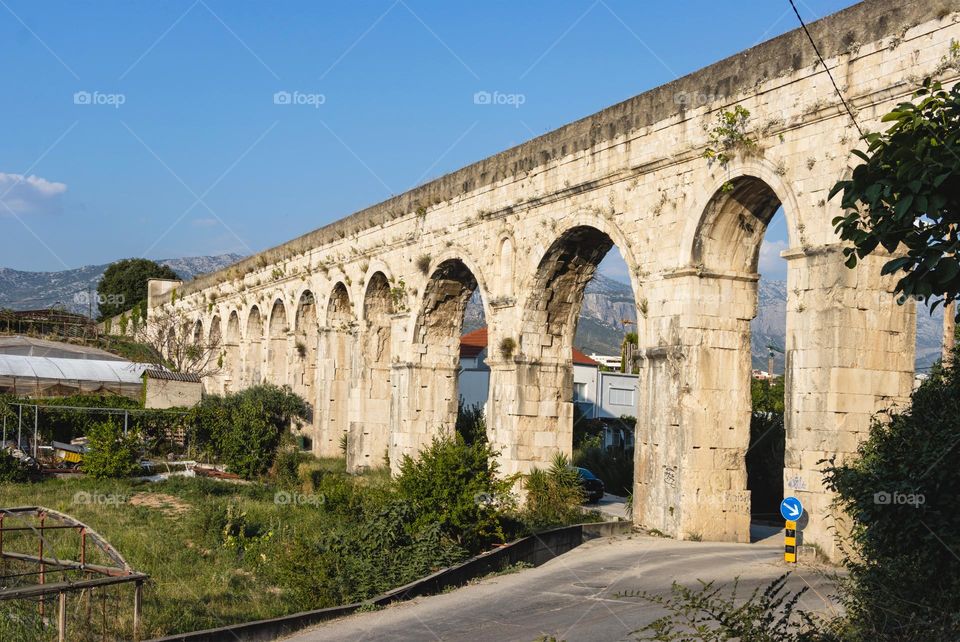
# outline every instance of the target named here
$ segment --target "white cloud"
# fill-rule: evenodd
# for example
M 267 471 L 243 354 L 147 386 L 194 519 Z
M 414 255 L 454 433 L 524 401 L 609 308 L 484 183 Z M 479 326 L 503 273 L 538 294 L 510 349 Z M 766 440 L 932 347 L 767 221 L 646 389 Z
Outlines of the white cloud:
M 60 200 L 61 195 L 67 191 L 67 186 L 62 183 L 49 181 L 41 177 L 33 175 L 28 176 L 0 172 L 0 207 L 0 215 L 9 215 L 11 210 L 18 215 L 28 215 L 58 213 L 61 207 Z
M 784 240 L 778 240 L 770 241 L 764 240 L 761 245 L 759 259 L 759 271 L 765 278 L 784 279 L 786 275 L 786 262 L 779 254 L 788 248 L 788 243 Z

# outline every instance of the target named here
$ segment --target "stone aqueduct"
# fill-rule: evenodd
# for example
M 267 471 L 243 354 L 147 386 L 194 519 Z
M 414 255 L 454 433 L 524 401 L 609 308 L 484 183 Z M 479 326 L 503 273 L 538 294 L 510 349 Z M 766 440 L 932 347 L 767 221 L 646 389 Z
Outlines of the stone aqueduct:
M 526 471 L 571 448 L 572 416 L 570 349 L 585 284 L 613 243 L 628 264 L 637 304 L 640 359 L 634 521 L 676 537 L 748 542 L 750 514 L 744 458 L 749 442 L 750 321 L 756 314 L 759 246 L 770 218 L 782 205 L 788 228 L 786 478 L 809 511 L 805 538 L 833 552 L 831 498 L 822 485 L 818 461 L 854 452 L 874 413 L 906 399 L 912 387 L 916 312 L 893 301 L 890 280 L 880 279 L 880 257 L 847 270 L 830 221 L 841 211 L 826 195 L 834 182 L 848 174 L 858 134 L 802 31 L 794 31 L 204 277 L 186 283 L 151 281 L 150 314 L 173 305 L 189 319 L 199 340 L 221 340 L 224 370 L 204 383 L 209 391 L 235 390 L 263 380 L 290 385 L 316 408 L 309 434 L 318 455 L 338 454 L 342 435 L 346 434 L 351 469 L 398 461 L 455 424 L 458 351 L 464 309 L 473 291 L 480 290 L 490 334 L 488 431 L 506 473 Z M 960 39 L 960 1 L 868 0 L 809 26 L 835 78 L 864 129 L 879 131 L 881 116 L 910 95 L 919 78 L 931 72 L 952 83 L 951 42 Z M 748 131 L 760 144 L 722 167 L 703 158 L 716 115 L 739 104 L 749 111 Z

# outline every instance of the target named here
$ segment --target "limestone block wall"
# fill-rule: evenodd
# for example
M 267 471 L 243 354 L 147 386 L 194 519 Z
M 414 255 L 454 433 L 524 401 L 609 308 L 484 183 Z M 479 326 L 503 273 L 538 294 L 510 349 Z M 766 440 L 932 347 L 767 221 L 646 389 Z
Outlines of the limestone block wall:
M 489 330 L 491 373 L 488 430 L 506 472 L 525 472 L 571 446 L 572 420 L 569 351 L 585 285 L 607 250 L 615 243 L 628 265 L 638 311 L 640 383 L 634 511 L 636 521 L 678 537 L 737 540 L 748 538 L 749 502 L 743 456 L 749 444 L 749 322 L 756 312 L 757 259 L 764 230 L 781 205 L 789 232 L 787 328 L 788 437 L 785 478 L 808 505 L 811 519 L 804 537 L 831 551 L 829 500 L 815 471 L 823 456 L 848 456 L 862 437 L 874 412 L 904 400 L 911 390 L 914 311 L 891 300 L 891 280 L 879 278 L 880 258 L 849 271 L 843 266 L 831 220 L 841 211 L 827 196 L 832 184 L 849 174 L 859 135 L 802 32 L 795 31 L 446 176 L 181 287 L 174 302 L 160 284 L 150 299 L 151 312 L 173 307 L 210 329 L 215 318 L 225 325 L 223 386 L 235 389 L 264 378 L 302 387 L 313 406 L 312 445 L 317 454 L 337 454 L 344 434 L 351 468 L 376 465 L 387 449 L 392 466 L 453 426 L 456 409 L 456 350 L 466 298 L 479 290 Z M 949 44 L 960 39 L 960 0 L 899 1 L 869 0 L 809 26 L 862 128 L 878 131 L 882 115 L 910 95 L 919 77 L 934 72 L 948 85 L 958 79 Z M 750 111 L 745 134 L 757 142 L 724 167 L 703 158 L 717 115 L 738 105 Z M 268 355 L 295 351 L 298 339 L 315 358 L 268 361 Z M 279 300 L 288 318 L 284 326 L 269 323 Z M 695 107 L 678 97 L 693 94 L 716 98 Z

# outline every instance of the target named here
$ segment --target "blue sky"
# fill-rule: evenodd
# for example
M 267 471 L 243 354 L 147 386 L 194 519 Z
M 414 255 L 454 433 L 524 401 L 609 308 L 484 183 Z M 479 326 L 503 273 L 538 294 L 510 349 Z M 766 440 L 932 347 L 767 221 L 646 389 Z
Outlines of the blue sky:
M 31 270 L 57 270 L 133 256 L 159 258 L 261 250 L 699 68 L 797 26 L 787 0 L 654 3 L 612 0 L 456 3 L 420 0 L 280 3 L 203 0 L 151 2 L 0 0 L 0 36 L 5 53 L 0 151 L 0 266 Z M 798 0 L 802 14 L 810 21 L 854 3 L 840 0 Z M 763 256 L 772 258 L 786 231 L 774 224 Z M 476 92 L 498 92 L 505 104 L 474 104 Z M 760 264 L 773 277 L 778 261 L 766 258 Z M 621 267 L 611 258 L 604 267 L 613 277 Z

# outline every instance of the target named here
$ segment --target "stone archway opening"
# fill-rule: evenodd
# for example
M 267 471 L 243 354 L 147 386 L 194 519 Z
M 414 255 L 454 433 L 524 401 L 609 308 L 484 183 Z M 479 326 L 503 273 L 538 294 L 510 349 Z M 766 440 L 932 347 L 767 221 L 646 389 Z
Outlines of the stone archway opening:
M 713 367 L 725 367 L 730 382 L 727 406 L 733 410 L 719 420 L 733 436 L 732 442 L 744 449 L 742 457 L 729 458 L 728 477 L 734 489 L 743 488 L 749 492 L 750 539 L 756 541 L 780 530 L 783 521 L 779 514 L 780 501 L 790 490 L 785 488 L 787 440 L 792 380 L 788 375 L 793 344 L 789 310 L 794 310 L 786 262 L 779 253 L 788 248 L 786 223 L 780 198 L 766 182 L 753 176 L 740 176 L 724 184 L 707 205 L 694 247 L 694 263 L 710 278 L 720 280 L 720 319 L 739 334 L 727 342 L 719 341 L 712 348 L 716 361 Z
M 287 381 L 287 363 L 288 343 L 287 338 L 289 331 L 286 308 L 282 299 L 278 298 L 274 303 L 271 310 L 269 321 L 267 351 L 267 380 L 276 385 L 285 385 Z
M 240 349 L 240 321 L 238 312 L 233 310 L 228 317 L 223 351 L 224 389 L 225 394 L 239 389 L 242 385 L 242 361 Z
M 264 332 L 264 323 L 259 309 L 256 305 L 251 308 L 248 316 L 245 335 L 246 349 L 244 368 L 245 372 L 244 376 L 246 387 L 257 385 L 263 382 L 263 373 L 262 369 L 263 363 L 262 344 Z
M 312 450 L 315 433 L 316 405 L 316 384 L 319 335 L 315 297 L 311 291 L 307 290 L 300 295 L 295 312 L 294 329 L 294 350 L 290 366 L 290 377 L 293 390 L 307 401 L 310 412 L 309 423 L 315 428 L 312 436 L 306 437 L 301 445 L 303 450 Z
M 358 374 L 356 394 L 359 413 L 350 422 L 348 441 L 347 466 L 349 471 L 360 471 L 385 465 L 388 456 L 390 425 L 392 340 L 391 317 L 394 311 L 390 283 L 385 274 L 378 271 L 369 279 L 364 296 L 362 310 L 363 315 L 359 330 L 360 358 L 362 365 Z
M 391 464 L 397 464 L 403 454 L 414 456 L 428 444 L 434 436 L 453 433 L 456 429 L 458 412 L 460 405 L 459 386 L 461 339 L 466 311 L 471 298 L 480 289 L 476 276 L 461 259 L 447 259 L 434 266 L 426 285 L 413 332 L 413 361 L 399 369 L 394 369 L 394 403 L 400 410 L 401 430 L 393 434 L 390 450 Z
M 319 455 L 328 457 L 345 456 L 349 449 L 350 392 L 354 376 L 358 369 L 354 363 L 356 356 L 356 319 L 348 291 L 344 283 L 338 282 L 334 287 L 328 300 L 326 320 L 322 332 L 318 357 L 318 442 L 313 445 Z
M 516 472 L 527 472 L 532 466 L 546 467 L 558 451 L 601 478 L 610 491 L 623 496 L 633 491 L 633 454 L 638 400 L 636 362 L 638 308 L 626 262 L 610 235 L 594 226 L 579 226 L 566 230 L 547 249 L 530 284 L 524 308 L 511 392 L 517 403 L 507 412 L 514 417 L 513 435 L 507 433 L 501 441 L 510 451 Z M 512 396 L 499 392 L 504 399 Z

